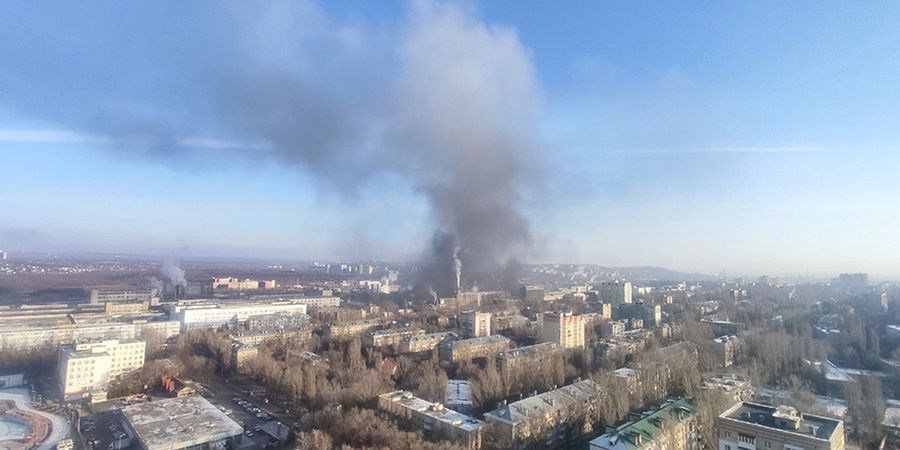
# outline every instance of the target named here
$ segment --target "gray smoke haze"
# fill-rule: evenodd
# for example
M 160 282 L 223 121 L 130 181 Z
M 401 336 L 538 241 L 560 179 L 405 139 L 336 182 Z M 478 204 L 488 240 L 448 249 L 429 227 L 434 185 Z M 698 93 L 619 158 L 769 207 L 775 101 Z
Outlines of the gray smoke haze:
M 422 282 L 446 295 L 455 289 L 456 272 L 460 263 L 464 285 L 490 285 L 491 276 L 506 260 L 524 251 L 530 241 L 529 225 L 519 210 L 520 194 L 534 154 L 540 93 L 529 54 L 511 29 L 487 26 L 459 8 L 431 3 L 415 4 L 410 19 L 392 39 L 364 30 L 342 30 L 337 37 L 329 33 L 315 37 L 312 47 L 328 48 L 328 60 L 316 60 L 312 67 L 267 60 L 259 64 L 268 70 L 246 74 L 226 83 L 229 92 L 222 100 L 235 125 L 247 126 L 273 146 L 276 156 L 320 173 L 338 189 L 353 192 L 372 177 L 385 173 L 401 176 L 425 195 L 433 213 L 436 230 L 430 253 L 425 260 Z M 282 18 L 275 24 L 267 23 L 257 36 L 281 38 Z
M 454 256 L 457 247 L 463 287 L 489 287 L 507 263 L 530 246 L 530 227 L 519 206 L 537 155 L 537 126 L 541 95 L 531 56 L 512 29 L 483 23 L 470 10 L 455 4 L 416 2 L 402 21 L 378 25 L 335 22 L 312 2 L 275 2 L 249 7 L 238 5 L 187 8 L 175 23 L 144 31 L 143 21 L 135 19 L 131 34 L 150 33 L 162 48 L 147 52 L 148 66 L 133 69 L 158 72 L 162 81 L 152 86 L 120 87 L 125 80 L 91 88 L 92 74 L 77 70 L 102 70 L 107 60 L 96 61 L 99 69 L 52 67 L 52 61 L 9 66 L 26 74 L 10 78 L 22 82 L 3 101 L 9 108 L 28 101 L 15 92 L 39 92 L 56 100 L 45 116 L 115 143 L 119 153 L 130 148 L 180 166 L 187 159 L 214 166 L 236 158 L 269 156 L 319 177 L 323 188 L 349 197 L 380 177 L 402 178 L 422 194 L 431 207 L 435 232 L 424 266 L 422 283 L 445 295 L 457 287 Z M 44 92 L 27 73 L 31 66 L 72 71 L 73 89 Z M 150 99 L 171 105 L 167 110 L 151 111 L 141 103 Z M 199 159 L 197 148 L 220 152 Z M 109 38 L 113 43 L 122 30 L 112 27 Z M 404 220 L 402 211 L 395 211 L 398 221 Z
M 185 271 L 178 266 L 174 261 L 166 261 L 160 269 L 161 274 L 175 286 L 186 286 L 187 284 L 185 277 Z

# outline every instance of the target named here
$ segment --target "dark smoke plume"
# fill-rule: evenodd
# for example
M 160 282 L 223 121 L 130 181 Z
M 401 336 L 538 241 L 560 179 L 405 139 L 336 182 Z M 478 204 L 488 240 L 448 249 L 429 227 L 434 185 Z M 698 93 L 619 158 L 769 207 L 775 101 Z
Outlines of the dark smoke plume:
M 421 281 L 445 296 L 456 288 L 457 255 L 462 269 L 462 287 L 491 287 L 504 277 L 506 263 L 524 252 L 530 243 L 529 223 L 520 211 L 521 193 L 527 188 L 536 153 L 540 92 L 530 55 L 513 30 L 480 22 L 472 12 L 453 4 L 413 2 L 407 18 L 396 25 L 375 27 L 336 23 L 312 3 L 284 2 L 234 9 L 222 16 L 216 3 L 207 11 L 184 11 L 185 19 L 162 30 L 154 30 L 160 44 L 172 46 L 171 52 L 154 49 L 146 58 L 159 57 L 157 72 L 165 79 L 157 85 L 143 86 L 138 95 L 111 82 L 95 94 L 104 101 L 91 115 L 81 110 L 93 100 L 83 85 L 92 78 L 73 69 L 77 92 L 45 93 L 60 99 L 46 117 L 67 123 L 117 144 L 125 143 L 169 160 L 196 153 L 197 148 L 221 151 L 211 160 L 222 161 L 248 153 L 254 158 L 266 154 L 318 175 L 328 189 L 351 195 L 375 177 L 401 177 L 421 193 L 430 204 L 436 231 Z M 169 102 L 167 111 L 150 115 L 140 101 Z M 195 139 L 199 135 L 208 135 L 214 129 L 219 140 Z M 216 21 L 207 27 L 195 26 L 192 21 Z M 22 98 L 2 98 L 12 107 Z M 112 27 L 109 38 L 114 43 L 117 29 Z M 16 92 L 28 92 L 28 86 L 17 86 Z

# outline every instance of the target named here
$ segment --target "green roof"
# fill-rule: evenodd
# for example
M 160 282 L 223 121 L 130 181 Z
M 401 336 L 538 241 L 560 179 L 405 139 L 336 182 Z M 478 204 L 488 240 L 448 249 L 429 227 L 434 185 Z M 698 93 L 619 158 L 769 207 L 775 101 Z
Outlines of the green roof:
M 670 430 L 675 426 L 687 420 L 696 414 L 697 409 L 694 399 L 690 397 L 669 399 L 657 409 L 643 414 L 642 418 L 633 422 L 627 422 L 621 425 L 613 432 L 607 433 L 591 441 L 591 449 L 628 450 L 640 449 L 650 445 L 657 436 L 663 434 L 664 430 Z

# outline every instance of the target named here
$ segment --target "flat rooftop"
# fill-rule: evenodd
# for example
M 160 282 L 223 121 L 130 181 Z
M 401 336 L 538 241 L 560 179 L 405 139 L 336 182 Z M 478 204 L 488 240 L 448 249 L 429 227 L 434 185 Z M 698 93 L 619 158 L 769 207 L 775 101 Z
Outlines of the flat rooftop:
M 184 448 L 209 442 L 214 442 L 241 435 L 244 429 L 201 396 L 193 395 L 188 397 L 165 399 L 125 407 L 122 411 L 131 426 L 147 450 L 162 450 L 174 448 Z
M 825 440 L 830 440 L 841 421 L 830 418 L 800 413 L 792 408 L 770 406 L 748 402 L 741 402 L 723 413 L 720 418 L 734 420 L 814 438 Z M 795 429 L 783 425 L 786 419 L 797 422 L 799 426 Z
M 441 405 L 416 397 L 407 391 L 402 390 L 380 395 L 380 397 L 389 400 L 402 406 L 428 416 L 438 421 L 443 422 L 470 433 L 476 431 L 482 427 L 484 423 L 482 421 L 450 409 L 445 408 Z
M 489 335 L 491 336 L 486 336 L 448 342 L 447 341 L 444 345 L 451 348 L 457 348 L 486 345 L 500 343 L 511 343 L 511 340 L 501 335 Z
M 542 343 L 510 349 L 500 353 L 497 357 L 504 358 L 512 358 L 533 356 L 555 351 L 560 349 L 559 345 L 555 342 L 545 342 Z

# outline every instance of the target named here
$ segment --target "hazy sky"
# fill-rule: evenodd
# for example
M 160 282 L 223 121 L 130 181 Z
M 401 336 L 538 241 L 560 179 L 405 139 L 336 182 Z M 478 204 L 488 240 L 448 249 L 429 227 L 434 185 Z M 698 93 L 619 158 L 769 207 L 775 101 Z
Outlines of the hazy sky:
M 801 2 L 529 2 L 493 1 L 441 7 L 464 17 L 465 26 L 525 51 L 539 91 L 535 136 L 539 145 L 521 202 L 534 234 L 528 260 L 626 265 L 661 265 L 676 269 L 747 274 L 831 275 L 843 271 L 867 271 L 877 278 L 900 278 L 900 4 L 829 1 Z M 431 24 L 417 15 L 422 3 L 355 2 L 226 4 L 185 2 L 0 3 L 0 247 L 12 251 L 67 250 L 169 254 L 187 245 L 187 254 L 218 256 L 411 259 L 422 255 L 436 220 L 424 193 L 401 172 L 382 169 L 405 166 L 399 161 L 380 158 L 358 163 L 319 165 L 270 157 L 273 144 L 229 111 L 242 106 L 221 101 L 233 80 L 266 87 L 280 80 L 263 76 L 283 67 L 314 81 L 304 93 L 341 100 L 335 117 L 354 116 L 345 125 L 354 133 L 355 113 L 390 93 L 380 91 L 413 31 Z

